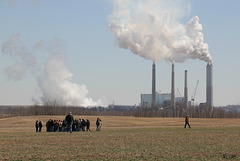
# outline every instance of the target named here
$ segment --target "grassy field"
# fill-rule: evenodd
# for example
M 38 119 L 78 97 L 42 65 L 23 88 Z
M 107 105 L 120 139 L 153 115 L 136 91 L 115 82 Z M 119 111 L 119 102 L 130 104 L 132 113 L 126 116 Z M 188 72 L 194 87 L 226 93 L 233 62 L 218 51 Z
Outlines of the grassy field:
M 96 132 L 94 124 L 96 117 L 83 117 L 91 120 L 91 132 L 55 133 L 46 133 L 44 128 L 42 133 L 34 133 L 34 122 L 38 119 L 44 122 L 50 118 L 49 116 L 43 116 L 39 117 L 35 117 L 20 117 L 4 119 L 0 119 L 0 160 L 226 160 L 224 159 L 240 160 L 240 119 L 196 119 L 190 118 L 191 129 L 183 129 L 184 118 L 146 118 L 124 117 L 102 117 L 103 123 L 103 132 Z M 61 119 L 65 116 L 52 116 L 51 119 Z M 75 116 L 77 119 L 81 116 Z

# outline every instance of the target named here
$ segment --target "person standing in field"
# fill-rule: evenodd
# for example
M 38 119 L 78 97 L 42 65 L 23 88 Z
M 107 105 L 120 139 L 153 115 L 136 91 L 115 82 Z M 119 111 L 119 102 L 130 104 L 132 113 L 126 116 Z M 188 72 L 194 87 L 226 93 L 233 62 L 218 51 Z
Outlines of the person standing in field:
M 86 131 L 91 131 L 90 128 L 90 122 L 87 118 L 86 124 L 87 128 Z
M 42 126 L 42 122 L 40 120 L 39 122 L 39 132 L 41 132 Z
M 100 129 L 100 119 L 98 117 L 96 121 L 96 127 L 97 125 L 96 131 L 99 131 Z
M 81 123 L 82 131 L 85 131 L 86 122 L 82 117 Z
M 50 126 L 51 120 L 50 118 L 46 123 L 46 132 L 52 132 L 50 130 Z
M 66 117 L 65 119 L 67 123 L 68 128 L 67 126 L 67 132 L 71 131 L 69 132 L 72 133 L 72 126 L 74 119 L 71 112 L 69 112 L 69 113 Z
M 101 131 L 102 125 L 102 121 L 99 117 L 100 122 L 99 129 L 99 131 Z
M 36 132 L 38 132 L 38 128 L 39 126 L 38 119 L 35 123 Z
M 184 128 L 186 128 L 186 125 L 188 125 L 190 129 L 191 127 L 189 123 L 189 116 L 188 114 L 185 118 L 185 124 Z

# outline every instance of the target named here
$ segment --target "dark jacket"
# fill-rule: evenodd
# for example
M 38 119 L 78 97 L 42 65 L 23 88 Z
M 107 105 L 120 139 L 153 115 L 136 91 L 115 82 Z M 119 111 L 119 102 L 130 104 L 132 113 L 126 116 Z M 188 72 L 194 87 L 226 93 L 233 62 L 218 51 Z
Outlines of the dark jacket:
M 86 125 L 88 127 L 90 127 L 90 122 L 91 121 L 87 120 Z
M 72 115 L 68 114 L 70 115 L 67 115 L 65 119 L 68 125 L 69 124 L 73 124 L 74 119 Z
M 36 127 L 38 127 L 39 126 L 38 121 L 36 121 L 35 126 Z
M 39 125 L 39 127 L 42 128 L 42 122 L 40 120 Z
M 100 125 L 100 121 L 101 120 L 97 119 L 96 124 L 98 127 Z
M 189 123 L 189 116 L 186 116 L 185 121 L 187 123 Z

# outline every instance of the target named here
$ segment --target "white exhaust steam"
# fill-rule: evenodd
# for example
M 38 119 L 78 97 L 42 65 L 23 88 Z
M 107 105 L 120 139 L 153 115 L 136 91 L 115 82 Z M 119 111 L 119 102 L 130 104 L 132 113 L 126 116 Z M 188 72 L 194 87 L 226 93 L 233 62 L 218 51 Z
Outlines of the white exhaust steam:
M 41 62 L 37 62 L 38 57 L 33 54 L 35 52 L 29 52 L 27 48 L 19 39 L 19 35 L 12 35 L 6 43 L 2 44 L 2 49 L 3 53 L 11 55 L 16 62 L 15 64 L 7 68 L 5 72 L 8 76 L 10 78 L 17 81 L 22 79 L 26 72 L 30 72 L 36 79 L 38 83 L 41 94 L 40 99 L 41 104 L 54 105 L 80 106 L 106 106 L 100 99 L 96 102 L 92 100 L 92 98 L 87 97 L 88 93 L 88 89 L 85 85 L 81 85 L 72 82 L 73 73 L 69 70 L 66 64 L 65 59 L 64 50 L 64 46 L 60 40 L 57 40 L 47 45 L 42 41 L 37 42 L 33 47 L 33 51 L 40 50 L 42 57 L 46 51 L 48 54 L 47 59 L 42 61 L 46 62 L 43 67 Z M 39 100 L 34 98 L 33 100 Z
M 117 45 L 121 48 L 128 49 L 133 53 L 147 59 L 154 61 L 168 60 L 169 61 L 175 60 L 177 62 L 183 62 L 190 58 L 191 59 L 199 59 L 203 61 L 209 62 L 213 61 L 209 53 L 208 46 L 204 41 L 202 30 L 202 26 L 199 22 L 199 18 L 196 16 L 191 19 L 185 26 L 179 22 L 190 9 L 190 4 L 187 3 L 187 0 L 133 0 L 135 1 L 128 0 L 113 0 L 114 8 L 109 18 L 110 23 L 109 25 L 109 29 L 113 34 L 115 36 Z
M 71 105 L 92 106 L 97 106 L 98 104 L 92 100 L 93 99 L 87 97 L 88 93 L 88 88 L 84 85 L 79 85 L 75 83 L 71 82 L 73 75 L 74 74 L 70 72 L 65 63 L 65 56 L 63 55 L 53 55 L 48 61 L 45 66 L 43 76 L 39 78 L 38 79 L 39 86 L 42 91 L 42 95 L 41 100 L 45 103 L 50 104 L 54 104 L 56 103 L 60 105 Z

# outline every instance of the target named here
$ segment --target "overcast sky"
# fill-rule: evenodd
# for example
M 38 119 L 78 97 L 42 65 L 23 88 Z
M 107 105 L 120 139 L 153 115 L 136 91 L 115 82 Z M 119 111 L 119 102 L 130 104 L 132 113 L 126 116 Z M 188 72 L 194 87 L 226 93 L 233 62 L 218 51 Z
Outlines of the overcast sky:
M 152 61 L 145 59 L 134 54 L 130 50 L 119 48 L 117 44 L 114 36 L 108 28 L 109 23 L 109 17 L 112 13 L 113 9 L 113 3 L 107 0 L 74 0 L 70 1 L 66 0 L 17 0 L 13 1 L 0 0 L 0 44 L 1 48 L 0 55 L 0 105 L 30 105 L 41 102 L 43 91 L 39 82 L 41 74 L 35 74 L 44 70 L 43 66 L 48 62 L 50 46 L 54 42 L 60 42 L 55 52 L 59 52 L 65 54 L 64 63 L 72 77 L 68 78 L 69 81 L 80 86 L 84 85 L 84 89 L 88 91 L 83 96 L 94 102 L 101 100 L 107 104 L 115 103 L 113 104 L 135 105 L 140 103 L 140 93 L 151 93 L 151 73 Z M 239 104 L 240 100 L 240 71 L 240 51 L 239 47 L 240 41 L 240 9 L 239 11 L 240 1 L 236 0 L 190 0 L 186 0 L 191 6 L 188 11 L 180 20 L 181 24 L 186 24 L 193 16 L 199 16 L 199 23 L 203 25 L 204 42 L 208 44 L 210 54 L 213 60 L 213 82 L 214 106 L 233 104 Z M 199 84 L 196 95 L 195 102 L 200 103 L 206 101 L 206 62 L 189 59 L 185 63 L 175 63 L 176 96 L 184 95 L 184 70 L 188 70 L 189 100 L 194 91 L 197 82 L 199 79 Z M 17 68 L 16 63 L 21 65 L 24 59 L 9 52 L 3 51 L 3 46 L 14 36 L 25 50 L 36 58 L 36 66 L 29 63 L 25 68 Z M 157 73 L 157 90 L 163 93 L 170 93 L 171 89 L 171 63 L 163 60 L 156 63 Z M 25 72 L 20 75 L 11 75 L 13 68 L 10 67 L 16 67 L 18 72 L 24 70 Z M 40 47 L 45 46 L 45 50 L 40 49 L 35 46 L 41 43 Z

